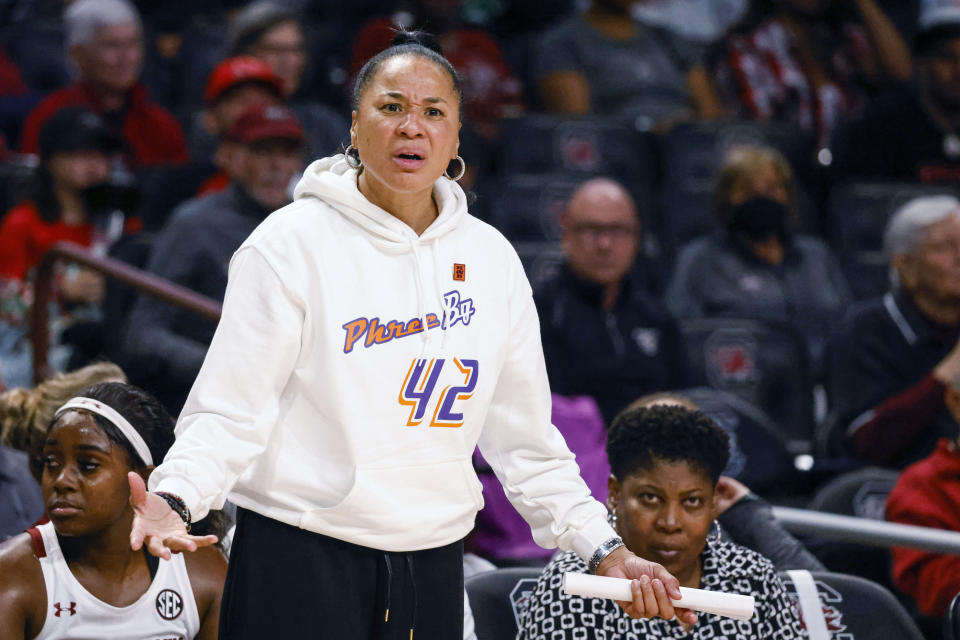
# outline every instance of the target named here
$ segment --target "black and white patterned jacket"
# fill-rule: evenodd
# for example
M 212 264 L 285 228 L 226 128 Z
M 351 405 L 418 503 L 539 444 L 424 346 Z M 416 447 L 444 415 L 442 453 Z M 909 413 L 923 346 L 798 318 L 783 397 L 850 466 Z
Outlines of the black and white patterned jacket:
M 703 569 L 700 587 L 704 589 L 752 595 L 757 599 L 753 618 L 745 622 L 709 614 L 700 614 L 698 623 L 688 632 L 676 620 L 652 619 L 631 619 L 613 600 L 591 599 L 567 595 L 562 592 L 562 575 L 567 572 L 587 572 L 587 564 L 572 552 L 563 553 L 555 557 L 545 568 L 521 615 L 518 640 L 646 640 L 650 638 L 682 638 L 686 640 L 788 640 L 808 638 L 797 610 L 770 561 L 753 551 L 729 542 L 710 540 L 702 553 Z

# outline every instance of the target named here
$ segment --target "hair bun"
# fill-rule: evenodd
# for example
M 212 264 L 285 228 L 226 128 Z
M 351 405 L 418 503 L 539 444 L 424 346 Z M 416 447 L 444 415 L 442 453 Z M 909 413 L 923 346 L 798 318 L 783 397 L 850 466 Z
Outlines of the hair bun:
M 409 44 L 419 45 L 431 50 L 440 55 L 443 56 L 442 48 L 436 38 L 431 34 L 425 31 L 417 30 L 410 31 L 402 29 L 397 32 L 391 43 L 391 46 L 397 46 Z

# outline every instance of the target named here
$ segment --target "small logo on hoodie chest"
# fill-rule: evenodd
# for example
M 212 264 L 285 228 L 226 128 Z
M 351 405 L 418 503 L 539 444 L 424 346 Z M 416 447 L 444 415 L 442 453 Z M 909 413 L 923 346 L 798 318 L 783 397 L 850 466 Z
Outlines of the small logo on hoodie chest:
M 439 314 L 432 312 L 424 314 L 423 319 L 416 316 L 405 321 L 395 318 L 383 323 L 378 316 L 370 318 L 362 316 L 349 321 L 341 326 L 345 332 L 343 353 L 351 353 L 356 346 L 367 348 L 420 333 L 425 330 L 440 328 L 446 330 L 460 324 L 467 326 L 477 311 L 472 298 L 463 298 L 458 290 L 452 290 L 443 294 L 443 309 Z

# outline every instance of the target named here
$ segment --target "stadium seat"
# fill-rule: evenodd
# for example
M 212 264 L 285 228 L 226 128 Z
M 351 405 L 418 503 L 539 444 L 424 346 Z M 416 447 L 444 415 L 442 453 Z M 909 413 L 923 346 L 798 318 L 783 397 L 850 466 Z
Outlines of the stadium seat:
M 698 387 L 681 391 L 682 395 L 686 396 L 728 433 L 730 440 L 731 455 L 724 474 L 738 480 L 757 492 L 767 494 L 795 479 L 797 474 L 786 439 L 771 420 L 762 410 L 735 394 L 707 387 Z
M 953 599 L 948 608 L 947 614 L 944 618 L 943 640 L 960 640 L 960 592 Z
M 889 469 L 874 467 L 867 467 L 840 475 L 818 489 L 811 500 L 809 508 L 814 510 L 837 514 L 880 520 L 884 520 L 886 499 L 896 483 L 899 472 Z
M 522 173 L 554 173 L 558 172 L 577 173 L 585 176 L 607 175 L 632 183 L 645 182 L 652 186 L 656 180 L 657 164 L 651 135 L 640 132 L 617 121 L 593 116 L 569 118 L 544 115 L 533 115 L 503 121 L 498 166 L 503 175 Z
M 555 242 L 515 242 L 513 245 L 520 258 L 529 281 L 534 290 L 553 275 L 564 261 L 563 251 L 559 243 Z
M 916 197 L 943 194 L 958 195 L 958 188 L 945 185 L 930 185 L 918 183 L 881 181 L 853 181 L 833 187 L 828 198 L 826 216 L 827 238 L 839 259 L 855 298 L 864 299 L 880 296 L 889 288 L 889 261 L 883 246 L 883 234 L 888 221 L 894 212 L 908 201 Z
M 758 320 L 720 317 L 684 319 L 679 324 L 686 344 L 692 384 L 703 385 L 732 393 L 760 408 L 770 417 L 794 454 L 807 453 L 811 448 L 814 430 L 813 383 L 809 370 L 806 348 L 802 336 L 793 327 Z
M 887 640 L 923 640 L 923 635 L 906 610 L 888 590 L 876 583 L 856 576 L 830 572 L 805 572 L 782 572 L 781 576 L 790 595 L 797 600 L 811 640 L 853 640 L 883 638 Z M 795 581 L 801 582 L 799 592 L 810 577 L 819 597 L 822 615 L 820 633 L 817 633 L 816 612 L 808 611 L 799 605 L 798 586 Z M 822 634 L 823 626 L 827 627 L 826 634 Z
M 539 242 L 560 240 L 559 220 L 565 206 L 573 192 L 582 181 L 583 177 L 569 174 L 517 174 L 509 177 L 496 187 L 490 208 L 490 222 L 513 242 Z
M 823 512 L 884 521 L 884 514 L 886 499 L 896 482 L 899 472 L 887 469 L 868 467 L 841 474 L 818 489 L 807 508 Z M 832 571 L 857 575 L 875 582 L 889 589 L 893 589 L 890 573 L 891 565 L 890 553 L 888 549 L 842 541 L 812 537 L 804 541 L 814 554 Z
M 541 568 L 518 567 L 516 568 L 505 568 L 478 574 L 467 579 L 465 585 L 475 622 L 475 629 L 477 640 L 503 640 L 515 638 L 518 630 L 520 614 L 541 573 Z

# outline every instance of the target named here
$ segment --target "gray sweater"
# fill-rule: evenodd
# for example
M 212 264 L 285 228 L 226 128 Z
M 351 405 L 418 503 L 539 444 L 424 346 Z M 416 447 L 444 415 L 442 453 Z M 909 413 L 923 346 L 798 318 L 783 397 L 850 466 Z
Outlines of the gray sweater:
M 665 295 L 668 308 L 678 318 L 722 316 L 789 322 L 794 324 L 805 336 L 814 372 L 819 370 L 825 344 L 833 325 L 842 317 L 851 296 L 838 262 L 825 243 L 813 237 L 797 235 L 787 244 L 784 262 L 779 265 L 766 264 L 725 234 L 696 239 L 682 249 Z
M 219 301 L 223 299 L 227 282 L 227 267 L 234 252 L 269 212 L 236 185 L 232 185 L 225 191 L 187 201 L 175 210 L 154 243 L 147 269 L 154 274 Z M 215 329 L 214 324 L 194 314 L 151 297 L 142 296 L 136 302 L 125 328 L 124 345 L 127 355 L 141 363 L 150 363 L 152 378 L 161 379 L 170 387 L 169 392 L 161 395 L 185 395 L 199 371 Z

